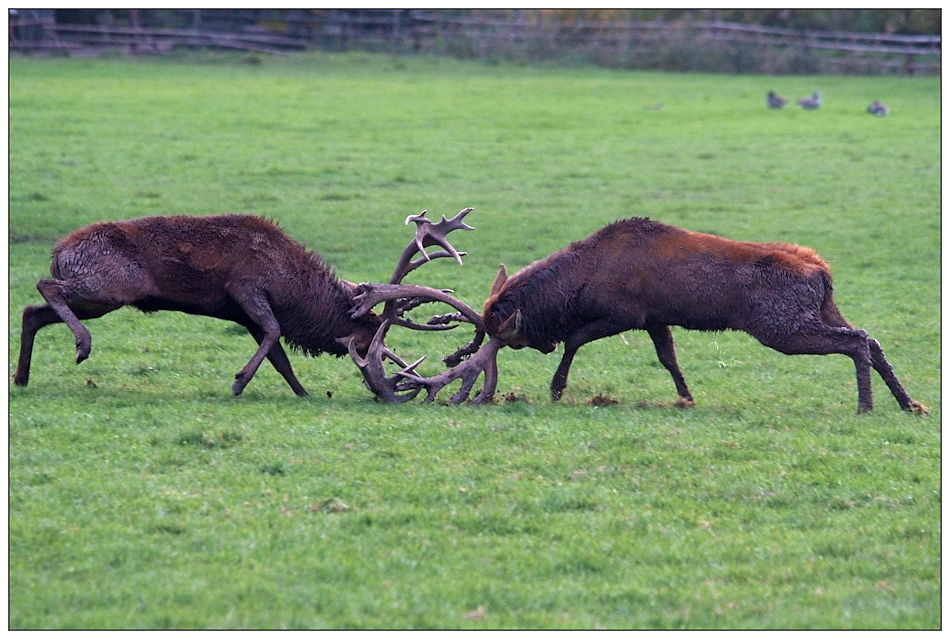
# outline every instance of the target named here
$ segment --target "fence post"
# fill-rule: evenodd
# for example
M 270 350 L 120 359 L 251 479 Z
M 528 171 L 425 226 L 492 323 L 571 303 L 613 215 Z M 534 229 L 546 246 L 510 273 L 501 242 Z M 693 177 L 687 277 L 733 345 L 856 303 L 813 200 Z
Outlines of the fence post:
M 341 51 L 348 51 L 348 45 L 351 17 L 349 10 L 345 10 L 341 22 L 340 43 Z
M 392 10 L 392 45 L 395 51 L 397 52 L 401 50 L 400 14 L 402 10 L 398 9 Z
M 53 10 L 44 10 L 36 12 L 40 17 L 42 24 L 40 28 L 40 41 L 57 40 L 57 36 L 55 28 L 55 14 Z
M 905 67 L 905 71 L 909 76 L 913 76 L 915 72 L 914 61 L 914 54 L 908 53 L 906 56 Z

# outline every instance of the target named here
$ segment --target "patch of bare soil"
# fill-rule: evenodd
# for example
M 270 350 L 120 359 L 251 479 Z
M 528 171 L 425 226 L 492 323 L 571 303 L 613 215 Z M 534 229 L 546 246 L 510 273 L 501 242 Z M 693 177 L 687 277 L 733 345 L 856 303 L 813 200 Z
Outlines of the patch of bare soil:
M 604 406 L 610 406 L 619 404 L 619 401 L 612 397 L 608 395 L 600 393 L 596 395 L 587 402 L 588 405 L 597 407 Z

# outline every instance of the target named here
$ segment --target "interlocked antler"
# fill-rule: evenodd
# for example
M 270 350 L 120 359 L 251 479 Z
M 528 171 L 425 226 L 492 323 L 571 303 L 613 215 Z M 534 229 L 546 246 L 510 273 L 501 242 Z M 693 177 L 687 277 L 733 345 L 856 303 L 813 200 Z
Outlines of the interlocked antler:
M 485 372 L 485 383 L 482 391 L 473 401 L 480 403 L 492 400 L 497 380 L 496 353 L 503 344 L 494 340 L 481 347 L 486 331 L 480 315 L 470 307 L 451 295 L 452 290 L 438 290 L 423 286 L 401 284 L 404 277 L 427 262 L 440 257 L 452 257 L 461 265 L 464 252 L 458 252 L 447 240 L 447 234 L 454 230 L 475 230 L 462 220 L 473 208 L 465 208 L 449 221 L 443 216 L 441 222 L 435 223 L 425 217 L 426 211 L 406 218 L 406 224 L 416 222 L 416 236 L 403 252 L 389 284 L 361 284 L 357 287 L 352 317 L 360 317 L 378 304 L 386 303 L 380 316 L 383 321 L 364 358 L 359 356 L 351 342 L 349 346 L 350 354 L 363 374 L 365 383 L 380 399 L 392 403 L 399 403 L 413 399 L 424 387 L 427 391 L 426 402 L 431 402 L 442 388 L 458 379 L 463 379 L 462 387 L 450 400 L 454 405 L 466 400 L 480 373 Z M 437 376 L 426 379 L 414 371 L 425 357 L 408 366 L 384 344 L 384 338 L 390 326 L 395 325 L 417 330 L 449 330 L 458 326 L 454 321 L 474 324 L 476 334 L 472 341 L 442 360 L 453 368 Z M 440 302 L 453 307 L 458 312 L 434 317 L 425 324 L 420 324 L 404 316 L 407 311 L 428 302 Z M 392 376 L 386 376 L 383 364 L 384 358 L 394 362 L 402 368 Z M 426 253 L 427 246 L 441 246 L 442 250 Z M 412 261 L 416 253 L 422 253 L 422 258 Z
M 374 336 L 365 358 L 359 356 L 354 345 L 355 340 L 351 339 L 348 344 L 348 350 L 351 357 L 363 373 L 366 383 L 378 398 L 389 403 L 401 403 L 413 399 L 422 387 L 405 389 L 400 386 L 401 375 L 411 374 L 415 367 L 423 361 L 426 357 L 421 358 L 412 364 L 408 366 L 394 353 L 383 344 L 383 338 L 388 328 L 389 323 L 385 320 Z M 384 357 L 393 361 L 403 368 L 396 376 L 386 376 L 383 361 Z M 405 394 L 398 394 L 403 390 L 411 390 Z
M 476 404 L 491 402 L 497 385 L 497 367 L 496 358 L 498 350 L 506 344 L 502 340 L 493 337 L 483 346 L 476 349 L 471 357 L 441 374 L 430 378 L 422 378 L 411 371 L 419 362 L 403 369 L 399 374 L 407 379 L 416 392 L 421 388 L 428 390 L 424 402 L 431 402 L 442 388 L 458 379 L 463 379 L 462 387 L 448 400 L 452 404 L 459 404 L 467 399 L 479 375 L 484 371 L 485 375 L 483 388 L 472 402 Z

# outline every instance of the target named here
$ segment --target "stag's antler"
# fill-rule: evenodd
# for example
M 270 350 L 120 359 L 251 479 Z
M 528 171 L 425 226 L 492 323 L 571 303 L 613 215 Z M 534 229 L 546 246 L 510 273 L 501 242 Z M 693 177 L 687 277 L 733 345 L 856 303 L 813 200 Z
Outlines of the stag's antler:
M 416 222 L 416 236 L 404 251 L 388 284 L 361 284 L 356 288 L 354 318 L 363 315 L 379 303 L 386 303 L 380 316 L 383 321 L 364 357 L 359 356 L 351 342 L 348 346 L 351 356 L 363 374 L 365 383 L 380 399 L 392 403 L 400 403 L 414 398 L 424 387 L 427 391 L 426 402 L 431 402 L 443 387 L 458 379 L 463 379 L 462 387 L 450 400 L 454 405 L 466 400 L 480 373 L 485 372 L 485 384 L 474 403 L 491 401 L 497 381 L 496 353 L 503 343 L 493 340 L 481 347 L 487 331 L 479 314 L 470 307 L 451 295 L 452 290 L 438 290 L 423 286 L 402 284 L 403 277 L 422 265 L 439 257 L 452 257 L 461 265 L 464 252 L 457 251 L 447 240 L 448 233 L 455 230 L 475 230 L 462 220 L 473 208 L 465 208 L 452 218 L 435 223 L 425 217 L 426 211 L 406 218 L 406 224 Z M 385 345 L 384 338 L 390 326 L 395 325 L 417 330 L 448 330 L 458 326 L 454 321 L 474 324 L 476 334 L 472 341 L 442 360 L 453 368 L 432 378 L 421 377 L 415 370 L 425 357 L 408 366 Z M 424 326 L 403 315 L 409 310 L 428 302 L 440 302 L 453 307 L 459 312 L 432 317 Z M 390 377 L 385 374 L 384 359 L 389 359 L 402 368 Z M 429 246 L 439 246 L 444 249 L 428 253 L 424 250 Z M 422 257 L 413 261 L 415 253 L 421 253 Z
M 434 224 L 424 216 L 428 211 L 424 210 L 421 214 L 407 217 L 405 221 L 406 226 L 411 221 L 417 224 L 416 235 L 414 241 L 415 249 L 410 245 L 403 254 L 403 259 L 410 258 L 417 251 L 423 254 L 423 262 L 443 255 L 428 255 L 423 247 L 427 246 L 438 245 L 443 247 L 449 255 L 455 258 L 459 265 L 462 266 L 461 254 L 456 251 L 446 239 L 448 233 L 456 229 L 474 230 L 474 228 L 464 223 L 463 218 L 474 209 L 470 207 L 461 211 L 449 221 L 444 215 L 439 223 Z M 399 265 L 390 283 L 400 282 L 404 274 L 395 279 L 399 273 Z
M 475 354 L 441 374 L 430 378 L 424 378 L 414 374 L 410 369 L 416 366 L 419 362 L 403 369 L 398 375 L 405 377 L 416 391 L 420 388 L 424 388 L 428 391 L 424 402 L 431 402 L 442 388 L 458 379 L 464 380 L 461 387 L 448 401 L 452 404 L 459 404 L 467 399 L 480 374 L 484 371 L 485 377 L 483 389 L 472 401 L 476 404 L 491 402 L 497 385 L 497 351 L 506 344 L 498 338 L 491 338 L 487 344 L 473 350 Z
M 402 388 L 399 383 L 404 376 L 412 375 L 414 370 L 425 358 L 425 355 L 412 364 L 407 366 L 405 362 L 383 344 L 383 338 L 389 326 L 388 322 L 384 321 L 374 336 L 365 358 L 359 356 L 352 339 L 347 343 L 349 354 L 363 374 L 365 383 L 375 394 L 378 398 L 390 403 L 401 403 L 413 399 L 420 391 L 422 387 L 410 388 Z M 403 368 L 395 376 L 386 376 L 383 364 L 384 356 Z M 411 390 L 405 394 L 398 393 L 404 390 Z

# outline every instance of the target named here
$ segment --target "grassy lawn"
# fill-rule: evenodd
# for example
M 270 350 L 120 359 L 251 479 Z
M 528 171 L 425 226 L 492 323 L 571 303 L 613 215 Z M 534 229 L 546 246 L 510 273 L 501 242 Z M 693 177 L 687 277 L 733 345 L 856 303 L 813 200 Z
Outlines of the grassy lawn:
M 240 398 L 230 396 L 230 382 L 257 347 L 244 330 L 213 319 L 123 310 L 87 323 L 94 340 L 91 359 L 75 367 L 73 337 L 62 324 L 38 333 L 30 386 L 9 391 L 9 625 L 20 628 L 940 628 L 940 78 L 715 76 L 490 66 L 429 58 L 312 54 L 284 59 L 205 56 L 198 60 L 10 60 L 9 375 L 15 369 L 22 307 L 42 301 L 34 284 L 49 273 L 49 253 L 57 238 L 89 222 L 159 214 L 240 212 L 267 216 L 326 258 L 349 281 L 386 281 L 412 233 L 403 218 L 427 208 L 431 217 L 476 207 L 466 220 L 478 229 L 452 237 L 466 264 L 441 259 L 409 276 L 413 282 L 451 289 L 480 309 L 500 261 L 512 272 L 621 217 L 641 216 L 741 240 L 793 242 L 813 247 L 833 265 L 837 304 L 847 319 L 879 340 L 911 396 L 932 408 L 929 418 L 904 414 L 875 375 L 875 412 L 858 417 L 853 365 L 846 357 L 787 357 L 742 334 L 674 331 L 681 367 L 697 402 L 691 410 L 674 409 L 675 390 L 646 333 L 632 332 L 581 348 L 563 401 L 551 404 L 547 390 L 560 354 L 502 350 L 498 394 L 520 398 L 487 407 L 375 403 L 348 359 L 290 357 L 310 397 L 298 398 L 266 362 Z M 429 353 L 428 370 L 471 336 L 460 334 L 420 335 L 391 331 L 391 345 L 407 358 Z M 818 88 L 826 100 L 819 111 L 765 109 L 765 92 L 772 88 L 794 101 Z M 887 118 L 871 118 L 864 109 L 876 98 L 892 108 Z M 592 406 L 596 395 L 610 396 L 617 404 Z

